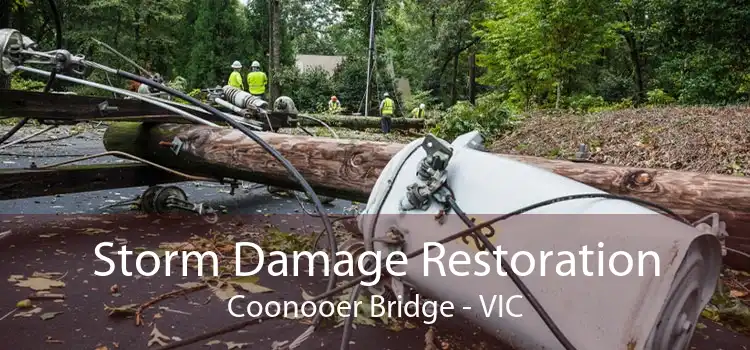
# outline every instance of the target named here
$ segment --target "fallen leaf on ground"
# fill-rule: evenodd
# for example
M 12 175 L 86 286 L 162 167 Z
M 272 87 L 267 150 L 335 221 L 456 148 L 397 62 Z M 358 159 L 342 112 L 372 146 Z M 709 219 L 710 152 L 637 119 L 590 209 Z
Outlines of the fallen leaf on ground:
M 300 288 L 302 291 L 302 296 L 303 300 L 308 301 L 309 301 L 313 299 L 313 296 L 312 296 L 305 291 L 304 289 Z
M 230 280 L 229 282 L 235 286 L 240 288 L 250 293 L 262 293 L 273 292 L 273 290 L 256 284 L 259 279 L 259 276 L 245 276 L 243 277 L 237 277 Z
M 237 295 L 237 293 L 232 285 L 225 283 L 221 285 L 216 287 L 212 287 L 211 289 L 212 291 L 220 300 L 225 301 Z
M 33 273 L 31 277 L 43 278 L 54 279 L 58 279 L 63 276 L 64 276 L 64 274 L 59 272 L 33 272 Z
M 49 335 L 45 341 L 45 342 L 51 344 L 62 344 L 65 343 L 61 340 L 54 339 L 50 336 Z
M 47 278 L 36 277 L 32 277 L 25 280 L 21 280 L 15 285 L 21 287 L 27 287 L 37 291 L 44 290 L 48 290 L 54 287 L 64 287 L 65 283 L 60 281 L 54 280 Z
M 150 347 L 154 344 L 159 344 L 157 345 L 164 346 L 168 344 L 164 341 L 166 341 L 170 340 L 170 338 L 161 333 L 155 326 L 150 334 L 150 339 L 147 345 L 149 347 Z
M 10 275 L 8 279 L 8 282 L 16 282 L 20 280 L 24 279 L 24 275 Z
M 274 350 L 281 349 L 290 342 L 288 341 L 284 341 L 280 342 L 278 341 L 274 341 L 271 345 L 271 349 Z
M 227 346 L 227 350 L 240 349 L 249 344 L 247 343 L 242 343 L 228 342 L 223 343 Z
M 196 288 L 205 284 L 201 282 L 186 282 L 188 283 L 177 284 L 175 285 L 183 289 L 189 289 Z
M 195 246 L 191 243 L 187 242 L 164 242 L 160 243 L 159 248 L 166 249 L 174 251 L 175 250 L 180 250 L 191 251 L 195 250 Z
M 38 307 L 31 310 L 24 312 L 20 312 L 14 315 L 13 317 L 30 317 L 42 311 L 42 310 L 43 309 Z
M 735 290 L 731 290 L 730 292 L 730 296 L 736 298 L 742 298 L 748 295 L 748 293 L 743 291 Z
M 208 346 L 217 345 L 221 343 L 221 341 L 217 340 L 212 340 L 204 344 L 204 346 Z
M 138 304 L 128 304 L 122 306 L 116 307 L 112 307 L 105 305 L 105 309 L 109 314 L 109 316 L 122 316 L 135 315 L 137 310 Z
M 58 315 L 64 313 L 62 312 L 49 312 L 41 315 L 40 316 L 41 319 L 44 320 L 48 320 L 54 318 Z
M 27 308 L 31 308 L 32 306 L 31 300 L 27 299 L 25 299 L 18 302 L 17 301 L 16 307 L 19 308 L 23 309 Z
M 111 294 L 116 293 L 118 293 L 119 287 L 117 284 L 115 284 L 110 287 L 110 292 Z
M 47 291 L 41 291 L 30 294 L 28 298 L 31 299 L 65 299 L 65 295 L 64 294 L 54 293 L 50 293 Z
M 93 350 L 108 350 L 110 349 L 106 346 L 102 345 L 102 346 L 97 347 Z
M 164 306 L 160 306 L 159 309 L 163 311 L 175 313 L 187 315 L 191 315 L 191 313 L 186 312 L 169 308 L 169 307 Z
M 96 228 L 87 228 L 78 233 L 88 235 L 95 235 L 105 233 L 109 233 L 113 231 L 111 230 L 107 230 Z

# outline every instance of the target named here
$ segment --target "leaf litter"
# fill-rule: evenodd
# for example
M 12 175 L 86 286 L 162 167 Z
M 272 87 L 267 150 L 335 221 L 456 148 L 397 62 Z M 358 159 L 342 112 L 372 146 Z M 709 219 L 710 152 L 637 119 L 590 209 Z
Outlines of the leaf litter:
M 58 315 L 64 313 L 62 312 L 49 312 L 41 315 L 40 314 L 40 319 L 44 320 L 48 320 L 54 318 Z
M 171 338 L 165 335 L 158 330 L 156 326 L 154 326 L 150 334 L 150 338 L 147 344 L 148 347 L 150 347 L 154 345 L 154 344 L 158 344 L 159 346 L 163 346 L 167 345 L 169 340 L 171 340 Z
M 49 290 L 52 288 L 60 288 L 66 285 L 64 282 L 43 277 L 33 277 L 23 280 L 19 280 L 16 284 L 16 286 L 21 287 L 31 288 L 33 290 L 38 291 Z

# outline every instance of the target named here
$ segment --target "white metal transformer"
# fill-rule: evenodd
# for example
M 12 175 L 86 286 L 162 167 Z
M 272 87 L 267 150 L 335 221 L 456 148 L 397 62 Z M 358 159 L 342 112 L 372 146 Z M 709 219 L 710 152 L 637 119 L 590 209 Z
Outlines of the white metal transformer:
M 612 198 L 583 198 L 543 206 L 492 225 L 491 242 L 508 252 L 507 260 L 520 251 L 529 252 L 536 260 L 532 272 L 521 279 L 558 327 L 578 350 L 682 350 L 687 348 L 702 310 L 709 301 L 719 278 L 722 251 L 719 239 L 694 227 L 627 200 Z M 400 249 L 407 254 L 467 228 L 467 223 L 450 214 L 437 221 L 445 206 L 438 200 L 423 200 L 431 194 L 435 199 L 437 185 L 446 184 L 462 211 L 482 221 L 543 201 L 567 195 L 605 193 L 592 187 L 535 167 L 482 151 L 480 134 L 474 132 L 461 136 L 450 145 L 434 138 L 416 140 L 399 152 L 382 172 L 359 219 L 359 228 L 364 233 L 366 249 L 387 252 Z M 493 296 L 503 295 L 506 303 L 509 297 L 522 294 L 511 279 L 497 274 L 492 256 L 484 256 L 484 265 L 473 258 L 468 261 L 454 257 L 477 256 L 483 245 L 469 237 L 445 243 L 442 257 L 434 250 L 426 254 L 433 261 L 425 267 L 425 254 L 410 260 L 402 269 L 407 274 L 400 279 L 393 279 L 389 289 L 398 296 L 407 297 L 402 291 L 404 284 L 431 298 L 454 302 L 456 311 L 510 345 L 520 349 L 563 349 L 561 344 L 525 298 L 517 298 L 507 305 L 503 317 L 498 316 L 497 302 L 489 316 L 485 313 Z M 557 272 L 557 266 L 564 258 L 559 252 L 579 253 L 584 246 L 597 253 L 589 257 L 588 268 L 576 265 L 574 277 Z M 417 175 L 423 169 L 425 156 L 435 156 L 434 149 L 448 147 L 451 154 L 443 172 Z M 628 260 L 621 254 L 608 264 L 615 251 L 630 253 L 634 260 L 631 272 L 619 278 L 610 270 L 624 272 Z M 523 254 L 515 261 L 522 271 L 530 269 L 530 259 Z M 449 271 L 451 255 L 461 271 Z M 388 241 L 395 233 L 402 237 L 398 245 Z M 659 259 L 647 258 L 638 252 L 653 252 Z M 442 277 L 436 261 L 441 261 L 446 272 Z M 482 276 L 486 265 L 491 265 L 493 271 Z M 599 251 L 605 257 L 601 266 L 598 257 Z M 584 276 L 586 268 L 595 275 Z M 524 316 L 511 317 L 507 311 Z M 544 251 L 553 253 L 544 260 Z M 542 277 L 542 264 L 547 270 Z

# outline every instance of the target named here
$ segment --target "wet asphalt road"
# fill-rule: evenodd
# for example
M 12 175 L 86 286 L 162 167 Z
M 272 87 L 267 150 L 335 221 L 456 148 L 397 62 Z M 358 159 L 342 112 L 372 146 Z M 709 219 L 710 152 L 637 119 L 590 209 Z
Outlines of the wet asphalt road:
M 0 349 L 106 349 L 147 349 L 150 334 L 155 327 L 173 342 L 237 322 L 228 312 L 226 304 L 205 290 L 165 300 L 144 311 L 145 326 L 135 326 L 133 318 L 121 319 L 108 316 L 103 306 L 139 304 L 176 288 L 174 284 L 195 281 L 195 277 L 165 276 L 161 272 L 154 277 L 113 275 L 106 277 L 94 276 L 94 270 L 103 271 L 105 265 L 94 256 L 94 247 L 104 240 L 135 247 L 155 248 L 162 242 L 181 242 L 191 235 L 208 236 L 211 230 L 241 230 L 270 223 L 308 233 L 317 226 L 317 219 L 302 215 L 297 200 L 268 194 L 264 188 L 241 190 L 233 197 L 228 194 L 227 188 L 213 184 L 188 182 L 177 184 L 187 192 L 191 200 L 211 202 L 215 206 L 222 206 L 227 212 L 218 225 L 210 225 L 190 215 L 177 219 L 142 218 L 103 207 L 138 196 L 146 188 L 133 188 L 6 201 L 0 201 L 0 234 L 7 233 L 0 241 L 0 277 L 7 279 L 12 275 L 30 276 L 35 272 L 58 272 L 63 274 L 64 288 L 53 288 L 53 293 L 65 294 L 62 300 L 36 300 L 32 303 L 42 311 L 27 317 L 17 316 L 20 311 L 13 311 L 16 302 L 26 298 L 33 291 L 10 282 L 0 282 Z M 0 159 L 2 168 L 27 167 L 33 161 L 40 165 L 57 162 L 104 151 L 97 131 L 49 144 L 36 144 L 0 149 Z M 270 349 L 273 341 L 291 341 L 304 331 L 307 325 L 289 320 L 275 320 L 209 339 L 220 343 L 208 347 L 206 339 L 185 349 L 232 349 L 232 343 L 243 343 L 243 349 Z M 351 350 L 425 349 L 424 337 L 428 327 L 416 322 L 419 327 L 396 332 L 375 327 L 359 326 L 353 333 Z M 446 349 L 507 349 L 460 318 L 442 319 L 437 325 L 438 347 Z M 301 288 L 311 294 L 322 292 L 326 283 L 322 278 L 302 277 L 292 278 L 261 275 L 259 283 L 275 292 L 247 296 L 251 300 L 301 300 Z M 750 339 L 729 332 L 708 321 L 702 321 L 706 328 L 698 329 L 691 348 L 697 350 L 719 350 L 750 349 Z M 299 349 L 338 349 L 342 328 L 323 327 Z M 328 209 L 330 213 L 341 213 L 353 203 L 336 200 Z M 63 312 L 50 319 L 42 320 L 40 315 L 51 312 Z M 112 157 L 82 163 L 113 162 Z M 117 285 L 118 293 L 111 293 L 112 285 Z M 132 258 L 127 269 L 134 271 Z M 96 215 L 107 212 L 112 215 Z

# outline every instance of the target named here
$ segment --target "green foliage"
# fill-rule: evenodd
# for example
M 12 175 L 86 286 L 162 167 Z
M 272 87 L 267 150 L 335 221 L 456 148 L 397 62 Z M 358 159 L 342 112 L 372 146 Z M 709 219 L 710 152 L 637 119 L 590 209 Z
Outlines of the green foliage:
M 334 86 L 332 81 L 327 72 L 320 68 L 309 69 L 303 72 L 299 71 L 295 65 L 289 67 L 285 67 L 277 77 L 282 87 L 282 94 L 291 97 L 294 101 L 297 108 L 302 111 L 317 112 L 324 112 L 327 108 L 327 103 L 334 91 Z
M 341 103 L 342 108 L 354 112 L 361 111 L 364 94 L 364 87 L 366 84 L 367 64 L 365 59 L 356 57 L 345 59 L 336 69 L 332 78 L 335 87 L 335 94 Z M 371 104 L 371 108 L 377 105 Z
M 16 12 L 23 8 L 25 8 L 29 6 L 30 2 L 29 0 L 12 0 L 11 3 L 11 11 Z
M 180 76 L 176 76 L 176 77 L 168 82 L 167 81 L 167 86 L 179 91 L 185 92 L 187 88 L 187 80 L 184 78 Z
M 375 3 L 375 66 L 368 109 L 376 110 L 385 90 L 395 96 L 394 78 L 407 78 L 414 93 L 408 102 L 395 97 L 397 114 L 407 113 L 422 101 L 432 111 L 469 98 L 470 53 L 476 53 L 478 85 L 474 85 L 473 94 L 491 92 L 502 97 L 504 107 L 523 110 L 555 107 L 585 111 L 616 109 L 643 104 L 720 104 L 746 102 L 750 96 L 750 73 L 747 26 L 750 21 L 750 8 L 743 3 L 712 0 L 587 1 L 505 0 L 406 0 Z M 159 1 L 123 0 L 67 0 L 59 9 L 63 18 L 65 49 L 117 68 L 135 71 L 135 67 L 95 43 L 91 38 L 104 41 L 152 72 L 157 72 L 184 90 L 226 84 L 232 61 L 239 60 L 247 68 L 254 59 L 268 72 L 269 25 L 268 0 L 240 1 L 165 0 Z M 330 95 L 337 95 L 346 111 L 363 112 L 367 67 L 370 2 L 357 0 L 290 0 L 281 2 L 281 66 L 293 67 L 295 54 L 346 55 L 346 59 L 333 76 L 324 79 L 320 72 L 300 73 L 289 67 L 269 78 L 281 84 L 282 92 L 296 100 L 301 110 L 324 111 Z M 46 1 L 13 0 L 7 4 L 11 10 L 10 26 L 32 36 L 43 49 L 51 49 L 55 41 Z M 66 83 L 55 86 L 88 94 L 112 95 Z M 105 75 L 88 75 L 98 83 L 110 84 Z M 124 83 L 110 76 L 113 85 L 124 88 Z M 187 81 L 177 82 L 177 72 Z
M 672 104 L 676 100 L 661 89 L 655 89 L 647 92 L 647 100 L 649 105 L 659 106 Z
M 583 95 L 585 96 L 575 96 L 571 98 L 569 102 L 570 108 L 577 112 L 585 113 L 590 111 L 596 108 L 601 108 L 607 105 L 603 98 L 599 96 Z
M 507 86 L 507 90 L 518 98 L 525 109 L 530 108 L 534 103 L 547 104 L 556 99 L 556 93 L 559 83 L 563 89 L 572 80 L 572 75 L 591 65 L 601 57 L 602 50 L 614 44 L 612 29 L 600 14 L 606 12 L 611 3 L 599 0 L 590 1 L 578 0 L 554 3 L 538 0 L 511 1 L 507 0 L 492 0 L 491 7 L 496 16 L 483 22 L 484 29 L 477 32 L 485 44 L 485 50 L 477 58 L 480 65 L 487 68 L 488 72 L 480 79 L 483 83 L 498 86 Z
M 412 92 L 411 98 L 406 100 L 404 103 L 404 108 L 405 112 L 409 113 L 413 109 L 417 107 L 423 103 L 426 105 L 426 117 L 430 117 L 429 110 L 433 110 L 439 108 L 440 106 L 437 99 L 432 94 L 432 90 L 416 90 Z
M 512 126 L 512 123 L 515 119 L 514 115 L 510 108 L 504 103 L 501 96 L 497 94 L 489 94 L 478 98 L 476 106 L 472 105 L 468 102 L 464 101 L 460 101 L 455 105 L 449 108 L 441 117 L 437 125 L 430 131 L 440 137 L 452 140 L 462 134 L 476 130 L 480 131 L 486 138 L 491 138 Z
M 10 88 L 13 90 L 39 91 L 42 91 L 46 84 L 44 81 L 30 80 L 25 79 L 18 74 L 13 74 L 11 78 L 11 84 Z

